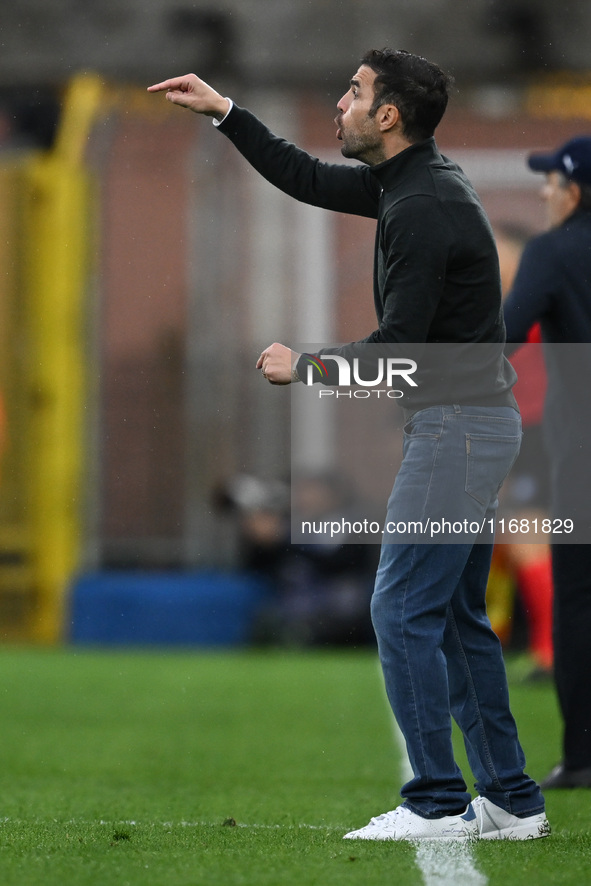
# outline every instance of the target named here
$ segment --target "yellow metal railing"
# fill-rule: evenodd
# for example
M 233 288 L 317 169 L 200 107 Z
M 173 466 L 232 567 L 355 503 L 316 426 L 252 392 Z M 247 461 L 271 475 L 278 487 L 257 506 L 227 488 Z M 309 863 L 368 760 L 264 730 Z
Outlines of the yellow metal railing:
M 0 172 L 0 202 L 11 203 L 13 229 L 9 232 L 7 262 L 13 278 L 0 299 L 5 327 L 4 334 L 19 339 L 11 361 L 0 367 L 9 403 L 9 455 L 6 462 L 11 476 L 0 480 L 0 596 L 27 596 L 20 632 L 0 629 L 1 633 L 52 643 L 62 637 L 65 593 L 80 560 L 83 512 L 81 497 L 85 442 L 86 342 L 85 313 L 92 260 L 92 237 L 93 183 L 84 165 L 84 148 L 100 106 L 102 87 L 96 76 L 81 76 L 73 79 L 66 93 L 55 146 L 50 152 L 30 154 L 17 163 L 7 161 Z M 9 503 L 17 497 L 20 506 L 11 510 Z
M 28 446 L 28 516 L 31 544 L 31 560 L 37 603 L 34 631 L 35 638 L 50 641 L 58 639 L 62 621 L 61 603 L 68 580 L 74 572 L 79 557 L 81 509 L 80 495 L 84 428 L 83 414 L 85 366 L 84 362 L 83 307 L 87 273 L 87 222 L 89 186 L 86 173 L 53 156 L 32 162 L 27 174 L 25 227 L 28 235 L 26 289 L 30 357 L 28 382 L 31 416 Z
M 93 74 L 75 75 L 66 91 L 54 147 L 49 151 L 4 155 L 0 160 L 0 417 L 4 396 L 8 418 L 8 447 L 2 459 L 2 428 L 0 423 L 0 639 L 11 637 L 56 643 L 63 636 L 66 594 L 81 562 L 84 528 L 85 461 L 88 437 L 87 404 L 95 401 L 88 393 L 87 312 L 94 270 L 98 190 L 87 162 L 86 147 L 98 120 L 118 112 L 161 118 L 173 109 L 153 102 L 143 89 L 121 85 L 109 87 Z

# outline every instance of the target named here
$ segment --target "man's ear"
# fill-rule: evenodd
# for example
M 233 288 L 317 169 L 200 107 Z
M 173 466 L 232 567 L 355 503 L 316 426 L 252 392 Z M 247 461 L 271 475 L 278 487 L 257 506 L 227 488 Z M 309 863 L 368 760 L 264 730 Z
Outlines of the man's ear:
M 575 209 L 578 206 L 581 200 L 581 195 L 582 193 L 579 184 L 571 180 L 568 185 L 568 189 Z
M 398 108 L 392 104 L 383 104 L 378 110 L 376 116 L 381 132 L 387 132 L 394 128 L 400 120 L 400 114 Z

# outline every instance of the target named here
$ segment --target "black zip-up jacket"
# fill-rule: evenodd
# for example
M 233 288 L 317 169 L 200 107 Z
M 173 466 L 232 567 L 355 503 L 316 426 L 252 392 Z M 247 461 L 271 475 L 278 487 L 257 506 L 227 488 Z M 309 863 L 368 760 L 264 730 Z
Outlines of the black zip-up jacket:
M 386 162 L 372 167 L 325 163 L 273 134 L 250 112 L 234 106 L 219 127 L 257 171 L 289 196 L 318 207 L 377 219 L 374 265 L 374 299 L 378 328 L 364 340 L 321 352 L 366 360 L 369 344 L 388 346 L 420 345 L 411 351 L 404 347 L 400 353 L 418 356 L 418 386 L 409 391 L 401 405 L 412 411 L 435 404 L 505 405 L 516 406 L 511 390 L 517 376 L 502 353 L 505 339 L 497 253 L 491 228 L 479 200 L 461 169 L 440 154 L 433 138 L 414 144 Z M 324 361 L 330 372 L 321 380 L 326 384 L 336 384 L 336 363 Z M 304 355 L 297 366 L 299 376 L 305 379 L 308 363 Z
M 589 542 L 591 538 L 591 414 L 588 403 L 591 380 L 591 211 L 578 209 L 561 224 L 531 239 L 524 250 L 516 277 L 504 307 L 509 352 L 525 341 L 531 325 L 540 322 L 548 383 L 544 413 L 544 428 L 551 465 L 553 515 L 578 520 L 578 536 L 566 536 L 564 540 Z

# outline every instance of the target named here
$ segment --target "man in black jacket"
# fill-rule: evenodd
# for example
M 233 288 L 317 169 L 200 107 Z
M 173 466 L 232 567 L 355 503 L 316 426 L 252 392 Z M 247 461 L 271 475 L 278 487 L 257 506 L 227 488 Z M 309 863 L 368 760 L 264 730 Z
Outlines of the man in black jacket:
M 570 140 L 555 152 L 530 156 L 529 168 L 547 174 L 542 193 L 546 204 L 549 229 L 527 243 L 505 309 L 508 343 L 525 343 L 530 327 L 540 321 L 548 380 L 544 414 L 544 431 L 551 469 L 552 560 L 554 588 L 553 632 L 555 683 L 564 724 L 563 759 L 542 784 L 544 788 L 591 787 L 591 604 L 591 490 L 589 482 L 591 458 L 591 418 L 587 404 L 591 372 L 591 137 L 585 136 Z
M 348 361 L 362 359 L 368 347 L 418 348 L 421 383 L 405 401 L 405 441 L 403 461 L 388 505 L 387 524 L 372 603 L 372 616 L 389 699 L 406 741 L 414 776 L 401 790 L 405 803 L 345 836 L 350 839 L 389 840 L 492 838 L 529 839 L 550 833 L 540 789 L 524 772 L 524 758 L 510 710 L 502 652 L 485 613 L 485 593 L 492 549 L 490 533 L 497 502 L 497 492 L 518 452 L 521 424 L 511 389 L 515 376 L 502 353 L 504 338 L 498 264 L 492 232 L 478 199 L 460 168 L 440 155 L 432 135 L 447 106 L 449 78 L 435 65 L 408 52 L 385 50 L 368 52 L 338 105 L 337 132 L 344 156 L 362 161 L 362 166 L 323 163 L 269 132 L 251 113 L 239 108 L 191 74 L 149 87 L 153 91 L 166 90 L 168 100 L 209 116 L 261 174 L 286 193 L 314 205 L 378 219 L 374 271 L 374 300 L 379 328 L 365 340 L 322 352 Z M 276 342 L 263 351 L 256 366 L 272 384 L 289 384 L 307 375 L 310 359 Z M 473 804 L 453 755 L 451 739 L 452 714 L 462 729 L 479 796 Z M 436 544 L 422 532 L 446 521 L 465 528 L 461 536 Z M 466 358 L 440 363 L 428 349 L 446 342 Z M 397 536 L 401 524 L 414 527 L 411 535 Z M 332 384 L 336 380 L 328 370 L 321 381 Z

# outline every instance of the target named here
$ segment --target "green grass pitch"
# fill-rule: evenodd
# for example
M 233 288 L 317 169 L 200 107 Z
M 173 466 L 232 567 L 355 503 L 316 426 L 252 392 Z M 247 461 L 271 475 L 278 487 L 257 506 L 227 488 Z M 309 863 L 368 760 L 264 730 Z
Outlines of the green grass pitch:
M 374 653 L 355 651 L 298 654 L 274 652 L 147 652 L 16 649 L 0 649 L 0 883 L 4 886 L 270 886 L 383 886 L 387 883 L 447 886 L 578 884 L 591 882 L 591 791 L 553 792 L 547 798 L 552 837 L 527 843 L 478 842 L 471 848 L 472 874 L 441 857 L 425 861 L 411 844 L 342 842 L 342 833 L 397 805 L 401 763 Z M 532 777 L 542 777 L 558 758 L 559 724 L 552 686 L 513 684 L 510 691 Z

